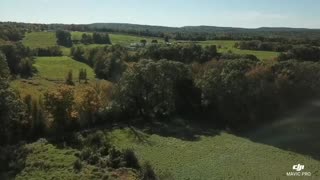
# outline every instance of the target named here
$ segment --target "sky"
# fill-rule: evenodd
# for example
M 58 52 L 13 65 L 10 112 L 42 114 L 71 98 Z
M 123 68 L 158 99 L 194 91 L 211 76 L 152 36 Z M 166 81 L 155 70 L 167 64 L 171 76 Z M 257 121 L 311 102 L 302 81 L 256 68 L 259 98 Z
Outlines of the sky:
M 27 0 L 0 0 L 0 21 L 12 21 L 34 23 L 55 23 L 74 24 L 103 23 L 128 23 L 154 25 L 171 26 L 175 27 L 203 25 L 231 27 L 244 27 L 248 28 L 267 27 L 287 27 L 316 28 L 320 29 L 320 0 Z

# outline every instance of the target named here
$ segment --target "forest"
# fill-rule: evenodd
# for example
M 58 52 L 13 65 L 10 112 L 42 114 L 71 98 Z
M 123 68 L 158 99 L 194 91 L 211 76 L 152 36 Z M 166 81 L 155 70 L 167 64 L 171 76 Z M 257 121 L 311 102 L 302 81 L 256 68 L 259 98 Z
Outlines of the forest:
M 293 163 L 300 160 L 312 164 L 309 170 L 316 176 L 320 176 L 316 167 L 320 166 L 318 153 L 306 152 L 291 146 L 264 147 L 263 143 L 258 145 L 247 141 L 245 134 L 274 123 L 280 123 L 279 119 L 300 108 L 319 97 L 320 87 L 320 31 L 308 29 L 268 28 L 251 29 L 212 27 L 206 26 L 177 28 L 128 24 L 92 24 L 84 25 L 62 24 L 38 24 L 7 22 L 0 22 L 0 179 L 48 179 L 55 177 L 59 179 L 142 179 L 146 180 L 161 179 L 195 179 L 197 172 L 187 173 L 191 169 L 178 169 L 180 165 L 166 164 L 165 154 L 157 154 L 161 151 L 171 153 L 190 164 L 199 159 L 199 169 L 205 174 L 212 170 L 205 170 L 206 165 L 202 158 L 197 156 L 187 162 L 191 155 L 179 155 L 179 147 L 168 147 L 188 144 L 195 152 L 211 145 L 205 143 L 214 142 L 215 148 L 223 147 L 230 142 L 240 142 L 250 147 L 249 151 L 260 148 L 267 153 L 277 152 L 281 154 L 280 159 L 290 159 Z M 273 173 L 282 170 L 279 164 L 274 165 Z M 224 155 L 223 149 L 210 149 L 218 154 Z M 149 148 L 155 148 L 154 155 Z M 278 174 L 274 178 L 283 176 Z

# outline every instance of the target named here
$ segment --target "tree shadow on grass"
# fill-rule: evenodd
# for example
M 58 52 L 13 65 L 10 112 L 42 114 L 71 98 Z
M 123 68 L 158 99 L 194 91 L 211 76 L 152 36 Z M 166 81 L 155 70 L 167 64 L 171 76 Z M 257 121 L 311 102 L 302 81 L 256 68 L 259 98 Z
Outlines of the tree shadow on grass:
M 319 141 L 320 137 L 320 101 L 313 101 L 306 104 L 301 108 L 289 113 L 284 117 L 277 120 L 272 123 L 248 132 L 244 133 L 238 135 L 249 139 L 255 142 L 261 143 L 273 146 L 282 149 L 290 151 L 309 156 L 317 160 L 320 160 L 320 145 Z
M 160 136 L 167 137 L 171 137 L 187 141 L 199 141 L 201 136 L 213 136 L 218 135 L 220 134 L 220 130 L 216 130 L 216 128 L 208 126 L 208 124 L 194 123 L 185 119 L 175 118 L 165 122 L 159 121 L 155 121 L 155 120 L 150 123 L 146 124 L 144 123 L 132 125 L 130 129 L 134 131 L 134 129 L 144 132 L 148 134 L 156 134 Z M 135 133 L 137 136 L 139 136 L 139 134 Z M 139 138 L 143 140 L 140 136 Z

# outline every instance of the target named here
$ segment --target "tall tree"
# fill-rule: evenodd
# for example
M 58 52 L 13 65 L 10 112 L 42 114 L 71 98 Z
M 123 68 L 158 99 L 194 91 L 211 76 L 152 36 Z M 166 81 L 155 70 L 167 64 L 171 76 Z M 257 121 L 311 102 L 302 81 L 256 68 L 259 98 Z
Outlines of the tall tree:
M 57 41 L 58 45 L 64 46 L 67 47 L 71 47 L 72 45 L 71 33 L 67 31 L 58 30 L 56 33 Z
M 53 116 L 54 120 L 53 124 L 55 128 L 58 133 L 64 132 L 64 130 L 68 129 L 72 123 L 73 119 L 77 118 L 77 115 L 73 108 L 74 102 L 74 91 L 73 87 L 64 85 L 66 86 L 60 86 L 57 90 L 45 93 L 45 100 L 44 104 L 46 108 Z
M 177 104 L 182 104 L 176 100 L 183 98 L 177 98 L 180 94 L 178 85 L 181 82 L 191 81 L 191 74 L 187 66 L 181 63 L 167 60 L 162 60 L 155 62 L 151 60 L 142 60 L 129 69 L 125 72 L 118 85 L 115 92 L 116 94 L 116 100 L 125 111 L 127 111 L 127 115 L 136 116 L 144 116 L 151 117 L 158 116 L 160 117 L 167 116 L 175 112 L 177 108 Z M 184 91 L 188 91 L 188 89 L 184 89 Z M 184 99 L 189 99 L 186 96 Z
M 107 33 L 99 33 L 95 32 L 94 34 L 93 32 L 93 39 L 94 43 L 99 44 L 111 44 L 110 37 L 109 39 L 109 34 Z
M 8 79 L 9 75 L 9 69 L 4 55 L 0 51 L 0 144 L 3 144 L 15 141 L 22 137 L 21 130 L 23 129 L 25 117 L 25 108 L 23 104 L 16 95 L 9 87 Z

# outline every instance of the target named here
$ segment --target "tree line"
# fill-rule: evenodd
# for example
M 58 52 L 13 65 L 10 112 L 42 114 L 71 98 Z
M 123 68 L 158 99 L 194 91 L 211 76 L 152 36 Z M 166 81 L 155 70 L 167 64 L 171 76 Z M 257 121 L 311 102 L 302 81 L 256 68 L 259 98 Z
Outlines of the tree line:
M 265 42 L 258 40 L 254 40 L 250 41 L 242 41 L 238 43 L 235 44 L 235 47 L 244 50 L 250 50 L 267 51 L 284 52 L 285 52 L 293 48 L 293 46 L 292 44 L 276 42 Z
M 128 65 L 128 62 L 135 62 L 141 59 L 152 59 L 157 60 L 164 59 L 168 59 L 185 63 L 190 63 L 195 61 L 201 63 L 205 62 L 217 57 L 219 54 L 217 50 L 216 46 L 212 46 L 202 47 L 200 45 L 192 44 L 182 44 L 166 45 L 154 43 L 152 45 L 142 48 L 136 51 L 129 51 L 128 48 L 119 45 L 115 45 L 107 47 L 100 47 L 89 49 L 80 46 L 71 48 L 71 54 L 73 58 L 79 61 L 83 62 L 87 64 L 93 68 L 98 78 L 101 78 L 113 81 L 118 81 Z
M 207 26 L 174 28 L 170 27 L 152 26 L 137 25 L 131 24 L 107 23 L 82 25 L 68 24 L 34 24 L 26 23 L 4 22 L 0 22 L 0 33 L 2 29 L 5 30 L 1 34 L 5 36 L 0 39 L 14 39 L 12 40 L 22 39 L 24 32 L 39 31 L 56 31 L 60 30 L 69 31 L 92 32 L 102 32 L 107 33 L 107 32 L 131 34 L 133 35 L 154 37 L 167 38 L 178 40 L 203 41 L 204 40 L 242 40 L 246 41 L 257 40 L 268 42 L 291 42 L 297 44 L 307 44 L 316 46 L 320 46 L 320 33 L 318 30 L 302 29 L 271 28 L 246 29 L 238 28 L 233 28 L 213 27 Z M 9 35 L 5 35 L 8 33 L 9 31 Z
M 111 44 L 111 41 L 108 33 L 102 33 L 94 32 L 91 36 L 91 34 L 84 33 L 83 32 L 82 37 L 80 41 L 82 44 Z
M 9 76 L 20 72 L 19 67 L 23 60 L 18 58 L 24 54 L 28 55 L 28 51 L 18 45 L 9 48 L 1 54 L 2 93 L 2 117 L 7 120 L 2 121 L 2 137 L 9 142 L 19 138 L 22 133 L 27 131 L 30 137 L 36 137 L 43 132 L 48 132 L 49 126 L 57 133 L 102 123 L 106 120 L 121 121 L 127 122 L 140 117 L 148 121 L 152 119 L 166 119 L 175 116 L 199 117 L 221 128 L 230 128 L 234 130 L 241 130 L 257 126 L 269 121 L 291 107 L 292 104 L 298 104 L 316 95 L 319 89 L 319 56 L 312 57 L 310 52 L 317 52 L 317 48 L 294 50 L 290 54 L 280 55 L 278 59 L 267 62 L 260 61 L 253 55 L 218 54 L 215 46 L 203 47 L 194 44 L 156 45 L 143 48 L 135 52 L 131 52 L 126 48 L 119 45 L 87 49 L 80 47 L 72 47 L 72 54 L 75 59 L 86 63 L 93 67 L 98 78 L 110 80 L 115 84 L 99 84 L 86 87 L 76 93 L 73 86 L 67 86 L 73 84 L 73 77 L 72 72 L 67 74 L 66 85 L 54 90 L 50 90 L 41 97 L 26 96 L 21 99 L 9 88 L 8 81 Z M 86 70 L 79 70 L 79 81 L 86 80 Z M 46 121 L 50 114 L 54 118 L 53 125 Z M 8 111 L 12 106 L 15 112 Z M 281 57 L 290 55 L 290 59 Z M 18 64 L 13 63 L 16 57 Z
M 5 58 L 9 68 L 11 74 L 15 76 L 19 75 L 22 77 L 31 77 L 35 70 L 32 65 L 33 63 L 33 56 L 34 52 L 31 49 L 24 46 L 20 43 L 11 43 L 9 44 L 0 45 L 0 51 L 3 55 Z

